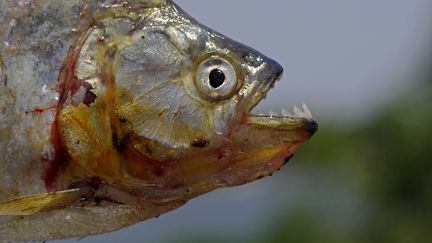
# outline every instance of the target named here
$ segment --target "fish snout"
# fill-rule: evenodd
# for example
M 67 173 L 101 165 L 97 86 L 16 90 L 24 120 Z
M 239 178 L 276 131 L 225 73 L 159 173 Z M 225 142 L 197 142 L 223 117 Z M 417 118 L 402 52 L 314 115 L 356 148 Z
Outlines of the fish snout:
M 259 80 L 261 80 L 270 85 L 270 89 L 274 84 L 275 82 L 281 80 L 283 75 L 284 70 L 282 66 L 276 61 L 272 59 L 268 58 L 265 58 L 265 67 L 262 71 Z
M 270 70 L 270 73 L 272 73 L 274 78 L 276 81 L 282 79 L 283 74 L 284 70 L 282 66 L 277 62 L 271 59 L 268 65 Z

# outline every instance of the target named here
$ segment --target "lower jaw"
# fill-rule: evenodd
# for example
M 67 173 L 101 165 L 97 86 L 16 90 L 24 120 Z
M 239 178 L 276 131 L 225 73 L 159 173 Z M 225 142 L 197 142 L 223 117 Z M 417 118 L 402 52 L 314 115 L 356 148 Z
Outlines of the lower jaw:
M 223 171 L 218 175 L 216 176 L 218 183 L 218 187 L 236 186 L 245 184 L 269 176 L 278 171 L 283 167 L 293 155 L 299 145 L 290 146 L 288 145 L 280 145 L 270 149 L 249 151 L 247 152 L 233 157 L 232 162 L 232 166 L 229 167 L 227 171 Z

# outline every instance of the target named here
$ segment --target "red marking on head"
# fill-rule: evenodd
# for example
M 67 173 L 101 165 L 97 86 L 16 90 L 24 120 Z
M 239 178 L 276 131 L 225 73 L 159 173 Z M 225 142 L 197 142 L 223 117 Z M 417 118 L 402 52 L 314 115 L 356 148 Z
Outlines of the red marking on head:
M 66 167 L 69 156 L 67 152 L 63 146 L 61 142 L 61 137 L 59 131 L 58 123 L 59 122 L 55 121 L 52 126 L 51 142 L 54 145 L 55 153 L 54 159 L 50 161 L 48 167 L 42 176 L 46 187 L 48 191 L 55 191 L 55 184 L 59 175 L 60 171 Z
M 32 111 L 35 113 L 41 113 L 45 111 L 45 110 L 41 108 L 37 108 Z
M 51 134 L 51 142 L 54 146 L 55 154 L 54 158 L 50 161 L 47 168 L 42 176 L 48 191 L 55 191 L 56 183 L 61 171 L 65 169 L 70 159 L 70 157 L 62 142 L 59 125 L 58 118 L 59 113 L 70 94 L 78 91 L 83 82 L 82 80 L 78 80 L 75 75 L 76 63 L 81 51 L 81 48 L 88 36 L 91 32 L 89 31 L 77 41 L 77 43 L 70 49 L 66 59 L 66 62 L 63 67 L 59 77 L 59 82 L 58 91 L 60 95 L 59 104 L 52 107 L 57 109 L 56 119 L 52 125 Z
M 31 113 L 33 113 L 40 114 L 46 112 L 48 110 L 52 109 L 57 108 L 57 105 L 52 105 L 44 108 L 38 107 L 32 110 L 28 111 L 25 112 L 26 116 L 27 115 Z
M 103 36 L 99 36 L 101 37 L 98 37 L 96 43 L 100 45 L 106 44 L 105 43 L 105 38 Z
M 72 83 L 70 89 L 71 94 L 72 96 L 75 95 L 83 84 L 85 82 L 82 80 L 77 80 L 79 79 L 73 81 L 76 81 Z

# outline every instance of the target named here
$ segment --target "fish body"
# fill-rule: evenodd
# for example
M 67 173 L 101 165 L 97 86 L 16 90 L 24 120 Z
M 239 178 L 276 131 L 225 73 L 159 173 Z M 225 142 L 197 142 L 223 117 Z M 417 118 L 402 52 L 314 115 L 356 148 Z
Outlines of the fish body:
M 32 241 L 81 237 L 117 230 L 178 208 L 190 199 L 219 188 L 244 184 L 264 177 L 279 169 L 293 154 L 300 144 L 306 141 L 315 133 L 317 126 L 306 106 L 282 114 L 254 115 L 251 111 L 281 77 L 283 70 L 279 64 L 260 53 L 207 28 L 188 15 L 170 0 L 87 0 L 29 1 L 5 0 L 0 3 L 0 234 L 0 242 Z

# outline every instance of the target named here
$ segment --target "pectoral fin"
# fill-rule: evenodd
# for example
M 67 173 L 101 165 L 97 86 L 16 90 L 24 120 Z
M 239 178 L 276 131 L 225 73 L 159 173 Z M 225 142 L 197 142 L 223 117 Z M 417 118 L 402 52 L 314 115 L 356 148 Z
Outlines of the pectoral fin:
M 53 193 L 48 193 L 33 195 L 15 199 L 4 203 L 0 203 L 0 216 L 3 215 L 15 216 L 22 215 L 32 215 L 41 212 L 61 208 L 72 205 L 82 198 L 88 197 L 92 195 L 93 191 L 91 187 L 83 187 L 81 188 L 55 192 Z

